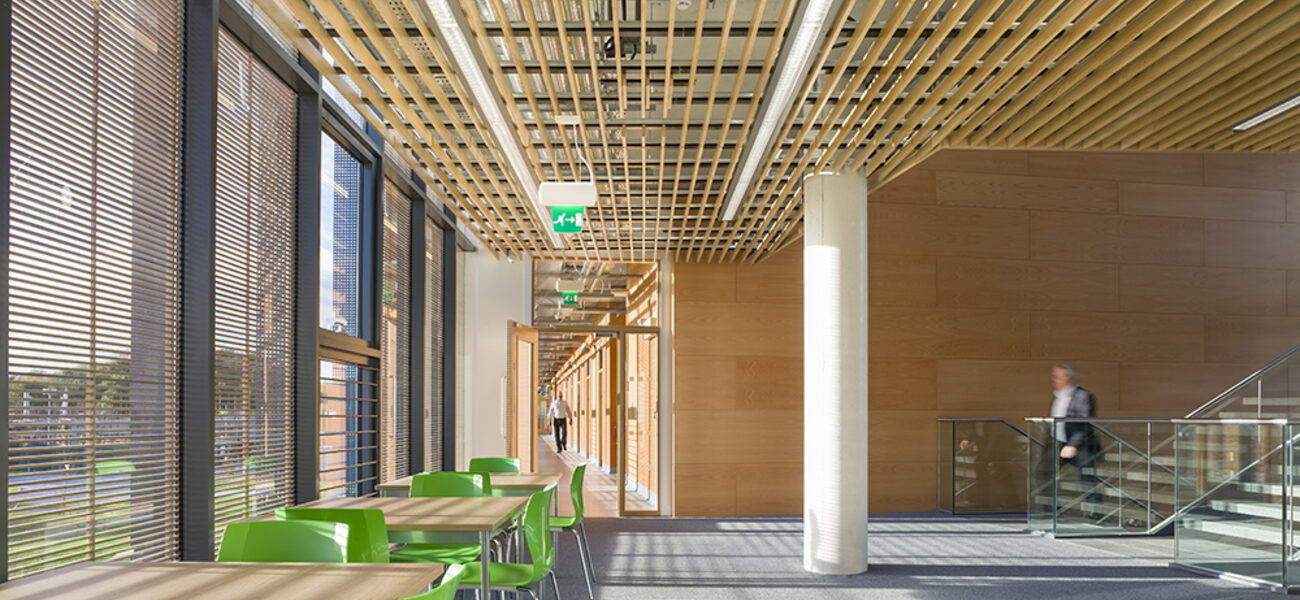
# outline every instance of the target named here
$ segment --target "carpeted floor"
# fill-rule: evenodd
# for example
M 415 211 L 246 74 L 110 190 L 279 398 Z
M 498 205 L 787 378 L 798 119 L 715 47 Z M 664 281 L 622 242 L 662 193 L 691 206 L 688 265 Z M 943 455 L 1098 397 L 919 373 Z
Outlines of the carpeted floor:
M 1083 542 L 1056 540 L 1025 533 L 1017 523 L 924 513 L 872 516 L 870 545 L 871 567 L 868 574 L 848 577 L 817 577 L 802 571 L 802 522 L 794 518 L 690 519 L 588 518 L 587 526 L 597 571 L 596 598 L 625 600 L 764 599 L 802 600 L 854 598 L 907 599 L 956 598 L 1023 599 L 1066 598 L 1098 600 L 1248 598 L 1267 600 L 1275 593 L 1190 574 L 1167 567 L 1168 558 L 1153 556 L 1146 548 L 1127 556 Z M 582 600 L 587 597 L 572 535 L 565 535 L 560 542 L 557 570 L 564 600 Z M 553 596 L 548 584 L 545 598 Z

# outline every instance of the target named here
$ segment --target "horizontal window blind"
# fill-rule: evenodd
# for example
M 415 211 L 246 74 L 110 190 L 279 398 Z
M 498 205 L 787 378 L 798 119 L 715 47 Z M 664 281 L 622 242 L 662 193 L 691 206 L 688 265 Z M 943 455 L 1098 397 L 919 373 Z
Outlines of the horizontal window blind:
M 321 498 L 344 496 L 352 497 L 370 495 L 378 481 L 378 431 L 379 423 L 377 382 L 378 370 L 369 366 L 337 360 L 321 360 L 320 364 L 319 489 Z
M 385 179 L 382 205 L 383 209 L 381 295 L 381 424 L 381 480 L 386 481 L 409 475 L 410 401 L 410 343 L 411 339 L 410 286 L 410 252 L 411 234 L 410 201 L 391 180 Z
M 424 410 L 425 442 L 424 453 L 426 470 L 435 471 L 443 470 L 442 442 L 443 438 L 443 366 L 444 346 L 442 317 L 443 269 L 443 230 L 430 219 L 425 220 L 425 353 Z
M 218 39 L 215 324 L 215 521 L 218 538 L 228 523 L 293 503 L 293 401 L 296 186 L 296 95 L 223 28 Z
M 183 4 L 175 0 L 15 0 L 12 4 L 12 80 L 10 250 L 8 489 L 9 575 L 16 577 L 83 560 L 160 560 L 176 558 L 177 541 L 179 238 Z

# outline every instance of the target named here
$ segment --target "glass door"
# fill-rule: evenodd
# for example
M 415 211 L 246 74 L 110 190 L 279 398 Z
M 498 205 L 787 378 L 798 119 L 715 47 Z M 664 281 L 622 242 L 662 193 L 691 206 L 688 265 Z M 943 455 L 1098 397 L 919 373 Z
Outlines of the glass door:
M 623 381 L 619 416 L 620 448 L 620 462 L 618 471 L 621 482 L 619 489 L 620 515 L 643 516 L 659 514 L 659 425 L 660 421 L 659 390 L 659 358 L 658 333 L 625 333 L 623 337 L 624 349 L 621 372 Z

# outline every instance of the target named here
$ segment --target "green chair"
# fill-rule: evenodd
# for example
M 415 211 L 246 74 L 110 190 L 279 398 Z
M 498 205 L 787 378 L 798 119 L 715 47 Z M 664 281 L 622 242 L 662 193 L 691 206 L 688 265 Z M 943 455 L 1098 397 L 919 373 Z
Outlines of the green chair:
M 409 493 L 409 497 L 474 497 L 491 496 L 490 480 L 486 474 L 480 473 L 444 471 L 423 473 L 413 476 Z
M 490 564 L 490 582 L 493 589 L 513 592 L 526 591 L 536 600 L 539 596 L 535 587 L 549 575 L 557 598 L 559 597 L 559 588 L 552 569 L 554 558 L 554 547 L 551 542 L 549 509 L 553 489 L 548 489 L 531 495 L 526 505 L 523 521 L 524 532 L 532 563 L 494 562 Z M 467 563 L 465 575 L 461 582 L 464 587 L 476 589 L 481 582 L 482 562 Z
M 282 521 L 320 521 L 342 523 L 348 526 L 348 536 L 346 548 L 346 562 L 381 563 L 390 562 L 386 523 L 381 509 L 289 508 L 281 508 L 274 511 L 276 519 Z
M 589 598 L 594 599 L 592 585 L 595 581 L 594 576 L 594 566 L 591 561 L 591 553 L 583 525 L 584 507 L 583 484 L 587 465 L 583 463 L 576 466 L 572 472 L 570 486 L 570 494 L 575 515 L 567 517 L 553 515 L 550 519 L 551 530 L 572 532 L 575 537 L 585 577 Z
M 345 562 L 348 543 L 348 525 L 335 522 L 286 521 L 250 521 L 232 523 L 226 527 L 218 555 L 217 561 L 224 562 Z
M 511 457 L 483 457 L 470 459 L 468 471 L 473 472 L 500 473 L 520 473 L 520 459 Z
M 444 573 L 438 586 L 432 590 L 421 594 L 403 599 L 404 600 L 450 600 L 454 597 L 464 573 L 465 565 L 457 564 L 449 566 Z
M 387 526 L 381 509 L 286 508 L 276 510 L 276 519 L 291 521 L 327 521 L 347 524 L 349 529 L 346 557 L 346 562 L 401 563 L 416 563 L 433 562 L 457 564 L 473 561 L 480 557 L 481 547 L 476 543 L 410 543 L 390 552 Z

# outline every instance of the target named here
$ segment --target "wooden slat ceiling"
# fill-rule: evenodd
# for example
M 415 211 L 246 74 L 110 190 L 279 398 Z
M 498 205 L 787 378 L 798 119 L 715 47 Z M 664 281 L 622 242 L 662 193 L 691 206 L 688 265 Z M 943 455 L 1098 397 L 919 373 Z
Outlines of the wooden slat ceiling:
M 565 247 L 553 247 L 521 190 L 450 52 L 443 48 L 424 0 L 257 0 L 311 62 L 352 101 L 376 108 L 362 112 L 396 144 L 411 167 L 447 190 L 446 201 L 493 254 L 551 259 L 628 261 L 652 259 L 667 253 L 686 261 L 755 261 L 801 238 L 801 183 L 806 173 L 865 171 L 876 188 L 943 147 L 1282 152 L 1300 151 L 1300 109 L 1241 133 L 1230 127 L 1300 91 L 1300 3 L 1289 0 L 965 0 L 917 1 L 841 0 L 834 5 L 807 78 L 764 158 L 735 221 L 719 220 L 723 205 L 752 137 L 776 66 L 796 25 L 797 2 L 789 0 L 450 0 L 464 15 L 463 29 L 482 56 L 515 135 L 538 180 L 576 180 L 580 170 L 577 149 L 592 162 L 601 195 L 586 232 L 564 237 Z M 584 119 L 577 133 L 555 124 L 555 114 L 578 114 Z

